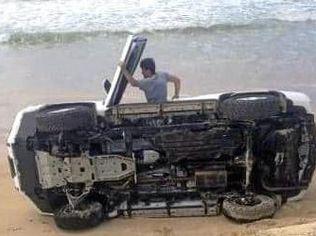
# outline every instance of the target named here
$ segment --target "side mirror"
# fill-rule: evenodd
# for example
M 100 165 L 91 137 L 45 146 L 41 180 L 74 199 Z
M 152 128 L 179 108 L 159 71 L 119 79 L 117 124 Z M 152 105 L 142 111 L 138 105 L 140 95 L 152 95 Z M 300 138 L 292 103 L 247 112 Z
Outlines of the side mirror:
M 103 85 L 104 91 L 107 95 L 111 87 L 111 83 L 108 79 L 104 79 L 103 81 Z

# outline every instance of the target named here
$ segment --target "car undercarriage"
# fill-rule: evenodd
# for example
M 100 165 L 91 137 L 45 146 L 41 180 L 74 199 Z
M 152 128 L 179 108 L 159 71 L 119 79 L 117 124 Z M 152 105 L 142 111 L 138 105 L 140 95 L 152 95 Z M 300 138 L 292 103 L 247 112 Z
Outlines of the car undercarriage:
M 96 225 L 104 219 L 119 215 L 125 216 L 144 215 L 155 217 L 180 216 L 199 216 L 218 215 L 221 211 L 227 216 L 238 221 L 245 222 L 272 216 L 287 199 L 297 195 L 309 186 L 315 166 L 315 128 L 313 115 L 306 112 L 303 107 L 295 105 L 280 92 L 269 92 L 225 94 L 218 99 L 180 101 L 161 104 L 122 104 L 107 109 L 100 115 L 96 103 L 75 103 L 43 106 L 27 114 L 29 128 L 31 119 L 34 128 L 18 135 L 19 142 L 11 145 L 15 156 L 29 154 L 28 164 L 20 160 L 18 168 L 13 159 L 9 157 L 13 178 L 17 175 L 17 169 L 25 169 L 31 160 L 36 167 L 35 174 L 19 171 L 20 185 L 24 185 L 24 191 L 41 211 L 54 214 L 57 225 L 65 229 L 85 228 Z M 33 179 L 33 186 L 29 186 L 29 181 Z M 22 119 L 20 130 L 24 128 Z

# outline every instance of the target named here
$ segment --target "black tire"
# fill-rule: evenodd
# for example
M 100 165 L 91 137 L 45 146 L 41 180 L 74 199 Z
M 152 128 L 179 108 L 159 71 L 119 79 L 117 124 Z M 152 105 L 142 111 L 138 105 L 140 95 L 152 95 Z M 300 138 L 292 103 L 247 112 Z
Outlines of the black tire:
M 249 222 L 261 219 L 268 218 L 273 216 L 277 209 L 277 205 L 275 201 L 271 198 L 265 195 L 258 195 L 254 196 L 256 203 L 254 204 L 241 204 L 240 202 L 241 198 L 229 198 L 224 200 L 222 206 L 223 210 L 223 214 L 229 218 L 239 222 Z
M 95 126 L 96 122 L 96 112 L 94 107 L 85 106 L 81 105 L 74 106 L 73 104 L 68 106 L 53 106 L 43 110 L 38 114 L 36 118 L 37 124 L 37 130 L 40 132 L 51 132 L 70 131 L 78 129 L 89 129 L 94 126 Z
M 292 106 L 288 109 L 288 113 L 295 114 L 293 115 L 301 116 L 305 117 L 307 113 L 306 109 L 302 106 Z
M 92 202 L 88 203 L 83 203 L 79 205 L 75 210 L 68 204 L 59 209 L 54 215 L 54 219 L 57 226 L 63 229 L 70 230 L 77 230 L 90 228 L 96 226 L 101 223 L 104 219 L 103 208 L 101 203 L 97 202 Z
M 223 117 L 234 120 L 255 120 L 268 118 L 275 115 L 281 113 L 281 106 L 279 97 L 271 94 L 265 94 L 263 95 L 248 95 L 232 96 L 221 101 L 220 106 L 220 110 Z

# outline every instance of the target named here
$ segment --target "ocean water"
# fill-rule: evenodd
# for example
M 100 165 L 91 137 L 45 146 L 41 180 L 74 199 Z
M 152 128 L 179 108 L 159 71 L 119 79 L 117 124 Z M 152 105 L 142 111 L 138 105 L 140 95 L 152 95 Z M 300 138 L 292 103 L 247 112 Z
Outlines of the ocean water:
M 94 35 L 103 33 L 124 32 L 140 33 L 146 31 L 152 32 L 159 30 L 175 30 L 191 28 L 208 28 L 219 25 L 232 27 L 242 25 L 255 24 L 259 21 L 270 20 L 293 21 L 301 21 L 316 20 L 316 2 L 309 0 L 202 0 L 198 1 L 192 0 L 174 0 L 170 1 L 158 0 L 48 0 L 0 0 L 0 42 L 11 42 L 33 40 L 40 38 L 44 40 L 56 40 L 59 36 L 64 34 L 71 35 L 75 38 L 83 34 Z
M 182 79 L 181 96 L 187 96 L 226 91 L 261 89 L 277 89 L 301 91 L 309 95 L 316 102 L 316 1 L 308 0 L 174 0 L 167 1 L 156 0 L 0 0 L 0 82 L 4 91 L 28 91 L 34 96 L 39 90 L 51 97 L 57 91 L 79 91 L 84 94 L 90 94 L 94 98 L 104 97 L 101 86 L 103 78 L 112 78 L 128 33 L 147 36 L 148 42 L 143 56 L 150 56 L 156 59 L 158 70 L 164 70 L 177 75 Z M 134 101 L 145 101 L 141 91 L 129 87 L 126 92 L 125 102 Z M 135 77 L 142 77 L 138 70 Z M 173 90 L 172 86 L 169 90 L 171 97 Z

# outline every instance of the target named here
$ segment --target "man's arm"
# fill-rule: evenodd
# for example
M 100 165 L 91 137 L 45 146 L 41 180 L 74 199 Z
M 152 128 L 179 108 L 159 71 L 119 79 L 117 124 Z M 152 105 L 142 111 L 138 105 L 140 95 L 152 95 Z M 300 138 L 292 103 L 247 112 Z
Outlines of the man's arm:
M 128 72 L 124 63 L 122 62 L 121 61 L 118 65 L 120 66 L 123 74 L 130 84 L 134 87 L 138 87 L 139 85 L 138 81 Z
M 181 85 L 181 80 L 177 77 L 173 75 L 169 75 L 169 79 L 168 80 L 169 82 L 173 82 L 174 84 L 174 88 L 175 88 L 174 92 L 174 96 L 171 98 L 174 99 L 179 98 L 180 91 Z

